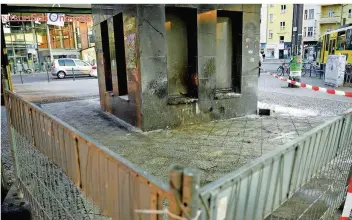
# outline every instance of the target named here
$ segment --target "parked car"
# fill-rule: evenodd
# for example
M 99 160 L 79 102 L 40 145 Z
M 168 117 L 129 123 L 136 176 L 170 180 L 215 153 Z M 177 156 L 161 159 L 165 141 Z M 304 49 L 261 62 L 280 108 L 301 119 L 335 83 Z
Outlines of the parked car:
M 75 76 L 83 76 L 81 75 L 90 76 L 96 76 L 96 66 L 93 66 L 88 63 L 84 61 L 79 59 L 66 58 L 63 58 L 59 59 L 55 59 L 52 64 L 51 71 L 52 76 L 57 76 L 57 78 L 62 79 L 66 77 L 67 76 L 71 76 L 75 73 Z
M 92 66 L 92 70 L 90 76 L 96 77 L 97 79 L 97 67 L 96 66 Z

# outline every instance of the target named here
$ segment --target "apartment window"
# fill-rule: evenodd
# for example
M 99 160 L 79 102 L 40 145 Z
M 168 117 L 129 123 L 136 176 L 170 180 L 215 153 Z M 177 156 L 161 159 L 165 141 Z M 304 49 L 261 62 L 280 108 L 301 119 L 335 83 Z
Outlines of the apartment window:
M 271 14 L 270 13 L 269 18 L 270 23 L 273 23 L 273 14 Z
M 285 22 L 283 21 L 281 22 L 280 23 L 280 29 L 283 30 L 285 29 Z
M 328 32 L 332 31 L 331 30 L 331 26 L 328 26 L 326 30 Z
M 273 8 L 274 6 L 274 4 L 270 4 L 270 7 Z
M 334 12 L 333 9 L 329 8 L 331 9 L 328 9 L 328 17 L 333 17 L 334 16 Z
M 306 36 L 306 32 L 307 28 L 305 26 L 304 29 L 303 34 L 305 38 Z
M 273 37 L 273 35 L 272 30 L 269 30 L 269 39 L 272 39 Z
M 304 13 L 304 19 L 307 20 L 308 16 L 308 10 L 305 10 Z
M 284 43 L 284 36 L 280 36 L 280 43 Z
M 281 5 L 281 13 L 286 13 L 286 5 Z
M 309 19 L 314 19 L 314 9 L 309 9 Z
M 313 27 L 308 27 L 308 31 L 307 35 L 308 37 L 312 37 L 313 35 Z
M 351 18 L 352 16 L 352 9 L 349 9 L 348 12 L 348 18 Z

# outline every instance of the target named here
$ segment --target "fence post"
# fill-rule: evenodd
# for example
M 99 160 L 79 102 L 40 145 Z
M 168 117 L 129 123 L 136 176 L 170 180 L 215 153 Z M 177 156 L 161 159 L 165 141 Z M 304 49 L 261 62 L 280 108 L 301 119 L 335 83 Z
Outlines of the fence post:
M 182 203 L 187 213 L 183 213 L 183 217 L 187 217 L 191 219 L 193 219 L 197 216 L 199 207 L 199 200 L 200 178 L 200 174 L 199 170 L 191 168 L 185 168 L 183 172 L 183 182 L 182 199 Z
M 173 165 L 170 169 L 169 175 L 170 179 L 170 182 L 169 211 L 174 214 L 178 216 L 182 216 L 182 211 L 180 206 L 182 195 L 182 189 L 183 171 L 183 167 L 179 165 Z M 175 219 L 170 217 L 171 220 L 172 220 Z
M 7 80 L 4 80 L 4 99 L 6 111 L 7 125 L 9 136 L 10 142 L 10 146 L 13 162 L 14 169 L 14 173 L 16 180 L 16 182 L 19 178 L 20 173 L 19 173 L 17 156 L 16 143 L 16 138 L 12 124 L 10 113 L 10 107 L 8 101 L 8 97 L 7 90 L 9 89 L 8 82 Z M 23 197 L 23 193 L 19 190 L 18 195 L 19 198 Z

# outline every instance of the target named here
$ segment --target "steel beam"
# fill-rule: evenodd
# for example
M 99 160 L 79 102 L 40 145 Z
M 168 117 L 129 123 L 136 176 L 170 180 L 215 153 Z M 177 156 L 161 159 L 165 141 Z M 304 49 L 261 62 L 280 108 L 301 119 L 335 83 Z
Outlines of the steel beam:
M 16 13 L 55 13 L 74 14 L 92 14 L 92 12 L 91 8 L 78 8 L 58 7 L 46 7 L 20 6 L 10 6 L 2 3 L 1 8 L 1 14 Z

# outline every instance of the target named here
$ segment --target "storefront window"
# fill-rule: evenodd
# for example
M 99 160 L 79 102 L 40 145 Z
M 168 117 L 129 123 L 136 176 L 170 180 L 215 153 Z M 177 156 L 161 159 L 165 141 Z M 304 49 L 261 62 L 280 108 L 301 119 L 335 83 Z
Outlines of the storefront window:
M 59 49 L 76 50 L 77 48 L 87 49 L 85 48 L 93 47 L 95 42 L 94 37 L 94 32 L 90 30 L 92 29 L 92 21 L 84 22 L 75 21 L 75 25 L 73 22 L 65 22 L 63 27 L 51 25 L 47 25 L 45 21 L 33 21 L 29 20 L 21 21 L 2 21 L 6 46 L 8 50 L 8 55 L 10 66 L 12 72 L 20 70 L 22 64 L 29 68 L 34 70 L 41 69 L 41 64 L 50 63 L 49 42 L 48 36 L 49 34 L 52 51 L 56 53 L 55 56 L 77 58 L 81 56 L 80 51 L 67 51 L 57 50 L 61 53 L 58 54 L 54 49 Z M 14 14 L 22 20 L 26 15 L 28 20 L 32 14 L 27 13 L 18 13 Z M 45 17 L 45 14 L 36 14 L 39 16 Z M 81 47 L 83 46 L 82 39 L 84 42 L 84 48 Z M 74 45 L 76 41 L 78 45 Z
M 73 29 L 72 23 L 68 23 L 67 25 L 66 23 L 62 30 L 63 35 L 64 47 L 66 49 L 73 49 L 75 48 L 74 44 Z
M 80 27 L 76 28 L 76 33 L 77 43 L 77 47 L 81 49 L 82 48 L 81 39 L 80 28 L 78 28 Z
M 88 33 L 89 41 L 89 47 L 95 46 L 95 42 L 94 31 L 90 30 Z

